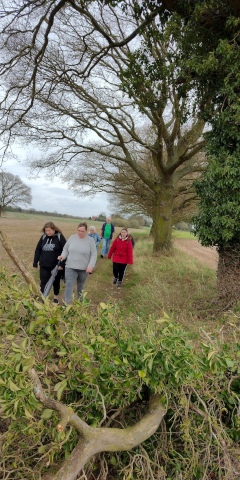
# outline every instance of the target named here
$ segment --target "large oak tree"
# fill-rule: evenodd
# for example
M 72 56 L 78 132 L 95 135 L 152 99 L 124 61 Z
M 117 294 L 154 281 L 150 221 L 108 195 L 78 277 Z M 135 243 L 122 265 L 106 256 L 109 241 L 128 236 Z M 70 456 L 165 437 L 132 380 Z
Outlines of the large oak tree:
M 196 156 L 206 142 L 201 138 L 205 122 L 199 116 L 200 108 L 193 110 L 193 99 L 197 95 L 191 82 L 182 88 L 181 79 L 182 62 L 178 52 L 176 40 L 184 28 L 178 16 L 161 26 L 157 15 L 148 28 L 142 30 L 143 17 L 136 15 L 135 4 L 129 2 L 126 13 L 119 8 L 107 7 L 95 2 L 85 6 L 85 17 L 80 16 L 79 6 L 66 3 L 51 24 L 52 12 L 45 6 L 41 6 L 44 19 L 52 28 L 47 42 L 43 24 L 34 20 L 36 13 L 34 8 L 18 18 L 9 15 L 9 23 L 4 30 L 7 79 L 10 85 L 2 102 L 6 132 L 10 129 L 12 138 L 21 136 L 24 142 L 36 142 L 44 151 L 43 158 L 34 165 L 40 168 L 48 168 L 52 173 L 79 178 L 79 172 L 84 172 L 82 178 L 84 183 L 86 167 L 97 163 L 100 169 L 108 164 L 115 164 L 116 168 L 126 165 L 150 191 L 153 199 L 152 212 L 155 251 L 171 247 L 171 236 L 173 203 L 180 180 L 197 168 Z M 106 48 L 106 39 L 103 31 L 110 32 L 111 38 L 117 39 L 117 48 Z M 131 31 L 140 33 L 133 43 L 124 41 Z M 148 171 L 142 167 L 142 160 L 147 156 L 151 159 L 151 167 Z M 19 36 L 19 25 L 21 25 L 20 46 L 16 55 L 16 40 Z M 84 65 L 92 64 L 87 76 L 83 79 Z M 34 36 L 30 33 L 27 25 L 35 23 Z M 29 47 L 33 41 L 36 49 L 35 57 Z M 200 109 L 208 103 L 206 97 Z M 151 135 L 144 133 L 143 125 L 146 133 L 151 128 Z M 93 14 L 98 26 L 94 27 Z M 93 58 L 97 58 L 97 63 L 93 65 Z M 12 58 L 16 58 L 16 69 Z

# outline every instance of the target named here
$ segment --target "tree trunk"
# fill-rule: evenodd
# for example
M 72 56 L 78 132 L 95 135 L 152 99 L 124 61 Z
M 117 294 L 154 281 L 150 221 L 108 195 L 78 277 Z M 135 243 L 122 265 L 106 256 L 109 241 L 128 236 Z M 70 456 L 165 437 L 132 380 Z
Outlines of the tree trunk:
M 154 243 L 153 246 L 153 252 L 159 252 L 163 250 L 170 250 L 172 247 L 172 217 L 173 207 L 174 191 L 172 178 L 163 178 L 160 186 L 159 191 L 156 195 L 156 201 L 155 208 L 153 214 L 153 223 L 151 231 L 153 238 Z
M 27 283 L 27 284 L 31 286 L 34 293 L 40 296 L 40 292 L 39 288 L 31 274 L 29 273 L 21 260 L 20 260 L 15 252 L 12 247 L 5 233 L 0 228 L 0 239 L 4 248 L 14 263 L 20 271 L 22 275 Z
M 218 293 L 220 301 L 222 302 L 224 306 L 228 307 L 238 302 L 240 298 L 240 243 L 233 246 L 229 245 L 218 249 L 219 255 L 218 269 L 217 273 Z

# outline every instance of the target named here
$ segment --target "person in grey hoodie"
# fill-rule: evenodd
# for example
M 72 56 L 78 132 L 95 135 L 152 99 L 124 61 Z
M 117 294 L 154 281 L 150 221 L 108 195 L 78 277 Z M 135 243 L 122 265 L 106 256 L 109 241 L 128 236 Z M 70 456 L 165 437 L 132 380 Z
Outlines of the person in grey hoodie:
M 77 234 L 71 235 L 67 241 L 60 256 L 59 255 L 58 260 L 66 260 L 65 277 L 65 303 L 69 304 L 72 299 L 73 291 L 75 282 L 77 281 L 77 294 L 79 299 L 82 300 L 82 294 L 88 274 L 91 273 L 95 265 L 97 258 L 97 252 L 95 243 L 93 239 L 87 235 L 87 224 L 84 221 L 77 226 Z

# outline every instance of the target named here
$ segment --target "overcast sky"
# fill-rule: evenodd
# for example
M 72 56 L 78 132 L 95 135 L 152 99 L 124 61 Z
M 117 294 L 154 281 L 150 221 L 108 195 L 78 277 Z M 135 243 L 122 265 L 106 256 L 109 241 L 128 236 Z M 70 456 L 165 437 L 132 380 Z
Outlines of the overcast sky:
M 81 217 L 87 217 L 100 214 L 105 211 L 106 215 L 113 213 L 109 211 L 107 195 L 102 194 L 98 194 L 94 197 L 85 198 L 77 197 L 69 190 L 67 185 L 58 180 L 57 178 L 53 181 L 48 180 L 43 174 L 36 179 L 32 179 L 29 169 L 25 166 L 23 161 L 20 162 L 12 159 L 4 162 L 2 168 L 6 171 L 19 176 L 23 182 L 27 184 L 31 188 L 32 198 L 32 205 L 18 205 L 24 208 L 35 208 L 33 209 L 66 214 Z

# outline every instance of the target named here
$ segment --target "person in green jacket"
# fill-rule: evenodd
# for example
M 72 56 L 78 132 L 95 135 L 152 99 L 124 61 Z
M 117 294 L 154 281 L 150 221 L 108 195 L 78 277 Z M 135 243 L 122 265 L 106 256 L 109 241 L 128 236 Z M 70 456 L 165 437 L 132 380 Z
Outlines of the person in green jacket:
M 113 234 L 115 230 L 115 228 L 111 221 L 111 217 L 108 217 L 102 226 L 101 233 L 102 243 L 101 258 L 107 257 L 109 250 L 111 241 L 113 237 Z

